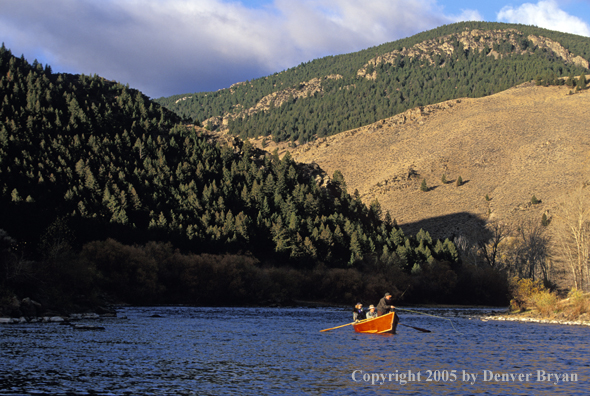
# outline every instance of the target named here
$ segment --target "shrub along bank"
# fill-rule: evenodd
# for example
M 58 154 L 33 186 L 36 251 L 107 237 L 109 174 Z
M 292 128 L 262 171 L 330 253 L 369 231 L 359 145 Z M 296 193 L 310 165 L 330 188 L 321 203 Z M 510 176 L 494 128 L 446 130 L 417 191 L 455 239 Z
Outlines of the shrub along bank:
M 573 288 L 568 292 L 566 297 L 560 298 L 557 292 L 547 289 L 540 280 L 534 281 L 531 279 L 520 279 L 516 277 L 510 280 L 510 285 L 512 292 L 513 298 L 510 303 L 511 314 L 529 318 L 542 319 L 572 321 L 588 321 L 590 318 L 590 293 L 584 293 L 583 291 Z
M 310 269 L 297 269 L 266 264 L 249 254 L 204 254 L 182 253 L 170 243 L 150 242 L 144 245 L 125 245 L 112 239 L 87 243 L 78 253 L 66 250 L 46 261 L 22 263 L 19 274 L 15 269 L 15 262 L 7 266 L 6 254 L 3 258 L 3 276 L 10 275 L 11 281 L 1 293 L 4 309 L 0 316 L 15 316 L 23 313 L 11 311 L 10 304 L 16 294 L 20 300 L 27 297 L 39 302 L 46 309 L 62 313 L 90 310 L 107 303 L 127 303 L 137 305 L 166 304 L 185 304 L 201 306 L 228 306 L 289 304 L 296 300 L 319 301 L 351 305 L 358 300 L 375 304 L 387 290 L 401 303 L 437 303 L 502 305 L 508 302 L 508 284 L 502 274 L 485 268 L 467 267 L 436 261 L 423 266 L 419 273 L 408 273 L 395 263 L 385 263 L 367 256 L 359 268 L 330 268 L 320 264 Z

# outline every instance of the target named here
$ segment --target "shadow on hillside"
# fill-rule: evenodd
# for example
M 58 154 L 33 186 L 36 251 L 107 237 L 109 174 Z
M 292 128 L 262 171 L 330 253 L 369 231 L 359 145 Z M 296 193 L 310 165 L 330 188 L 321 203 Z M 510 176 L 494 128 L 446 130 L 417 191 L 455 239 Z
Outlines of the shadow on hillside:
M 458 179 L 453 179 L 455 180 L 449 180 L 444 184 L 456 184 L 457 180 Z M 470 182 L 470 180 L 462 180 L 461 186 L 462 185 L 464 185 Z
M 410 223 L 399 224 L 405 235 L 415 235 L 421 229 L 428 231 L 431 236 L 436 239 L 443 239 L 448 238 L 452 240 L 455 237 L 462 235 L 472 240 L 476 235 L 478 239 L 489 239 L 493 236 L 485 227 L 486 221 L 473 213 L 467 212 L 460 212 L 447 215 L 428 218 Z

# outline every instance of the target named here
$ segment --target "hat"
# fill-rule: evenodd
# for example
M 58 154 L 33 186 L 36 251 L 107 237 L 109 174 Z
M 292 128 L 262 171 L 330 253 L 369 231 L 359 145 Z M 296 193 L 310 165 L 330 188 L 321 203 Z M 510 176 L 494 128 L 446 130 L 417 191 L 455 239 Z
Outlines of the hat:
M 391 294 L 387 292 L 386 294 L 385 292 L 385 297 L 390 296 L 391 296 Z
M 361 305 L 362 307 L 362 303 L 359 302 L 355 305 L 357 306 Z
M 369 307 L 369 309 L 374 309 L 375 308 L 374 305 L 371 304 Z

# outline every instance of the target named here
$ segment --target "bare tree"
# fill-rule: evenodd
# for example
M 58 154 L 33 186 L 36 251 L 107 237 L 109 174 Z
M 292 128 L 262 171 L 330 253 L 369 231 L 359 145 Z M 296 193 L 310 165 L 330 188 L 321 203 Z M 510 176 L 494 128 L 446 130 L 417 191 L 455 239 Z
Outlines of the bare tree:
M 578 189 L 567 197 L 565 201 L 561 204 L 555 217 L 556 219 L 555 236 L 561 258 L 571 274 L 574 287 L 580 290 L 586 290 L 590 279 L 589 274 L 590 244 L 590 192 L 588 188 L 583 187 Z
M 478 243 L 485 260 L 489 266 L 493 268 L 496 267 L 497 262 L 498 249 L 501 242 L 508 236 L 510 229 L 506 224 L 496 221 L 491 221 L 486 226 L 491 238 L 487 239 L 480 239 Z
M 477 246 L 477 242 L 472 241 L 470 238 L 464 235 L 460 235 L 454 238 L 453 242 L 457 249 L 462 262 L 470 264 L 478 267 L 478 260 L 479 258 Z
M 516 265 L 520 276 L 533 279 L 539 274 L 546 283 L 550 280 L 551 270 L 551 263 L 550 238 L 545 227 L 542 226 L 539 221 L 527 220 L 523 220 L 519 225 L 517 229 L 517 236 L 519 243 Z

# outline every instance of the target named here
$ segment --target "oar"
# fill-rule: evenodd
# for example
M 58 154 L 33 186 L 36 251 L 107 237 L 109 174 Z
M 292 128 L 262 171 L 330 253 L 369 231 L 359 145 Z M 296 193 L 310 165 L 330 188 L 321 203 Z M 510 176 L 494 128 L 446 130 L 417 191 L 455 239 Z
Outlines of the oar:
M 400 325 L 412 328 L 422 332 L 428 332 L 428 333 L 432 331 L 425 329 L 417 327 L 410 326 L 405 324 L 401 323 L 398 322 L 398 325 Z
M 357 323 L 358 322 L 354 322 L 346 324 L 339 326 L 335 327 L 322 330 L 319 331 L 322 332 L 323 332 L 336 329 L 347 326 Z
M 342 325 L 335 327 L 322 330 L 319 331 L 322 332 L 323 332 L 340 328 L 351 325 L 363 322 L 370 319 L 365 319 L 363 320 L 354 322 Z
M 418 314 L 429 316 L 441 319 L 448 320 L 455 331 L 460 334 L 463 335 L 463 333 L 462 333 L 457 330 L 456 329 L 453 323 L 449 318 L 445 318 L 438 316 L 420 312 L 413 310 L 405 309 L 396 307 L 396 309 L 405 311 L 412 312 Z

